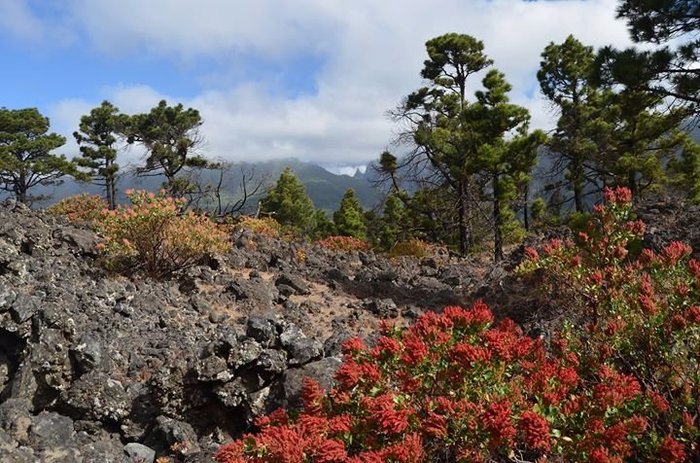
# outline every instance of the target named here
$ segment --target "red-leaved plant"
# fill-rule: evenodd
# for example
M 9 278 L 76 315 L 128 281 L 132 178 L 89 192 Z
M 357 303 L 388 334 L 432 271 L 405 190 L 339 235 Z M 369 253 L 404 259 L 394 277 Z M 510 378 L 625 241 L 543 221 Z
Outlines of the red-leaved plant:
M 426 313 L 407 329 L 395 329 L 385 324 L 374 347 L 367 347 L 356 337 L 344 345 L 344 361 L 336 375 L 336 386 L 326 393 L 312 380 L 306 380 L 302 391 L 304 408 L 293 416 L 281 409 L 256 421 L 259 431 L 222 446 L 215 457 L 221 463 L 252 462 L 449 462 L 512 461 L 605 462 L 642 461 L 683 462 L 698 457 L 698 375 L 700 323 L 695 304 L 700 276 L 697 263 L 687 260 L 687 249 L 675 245 L 652 259 L 648 252 L 640 263 L 622 262 L 628 256 L 620 249 L 642 230 L 635 223 L 623 220 L 629 209 L 629 196 L 623 189 L 608 193 L 609 208 L 598 207 L 595 212 L 596 224 L 587 238 L 578 243 L 553 243 L 541 258 L 533 249 L 527 269 L 541 268 L 551 278 L 566 278 L 565 271 L 578 272 L 577 290 L 592 318 L 585 332 L 570 326 L 554 342 L 554 350 L 546 351 L 542 341 L 526 337 L 511 320 L 495 323 L 491 311 L 480 301 L 469 310 L 447 306 L 441 314 Z M 650 313 L 631 292 L 642 292 L 641 284 L 650 280 L 657 309 Z M 606 268 L 621 265 L 625 276 L 607 270 L 601 282 L 595 275 L 599 264 Z M 628 322 L 643 328 L 646 339 L 626 327 Z M 599 286 L 590 291 L 585 265 Z M 624 285 L 638 273 L 639 282 L 631 287 Z M 668 310 L 675 312 L 658 321 L 654 317 Z M 685 364 L 673 366 L 669 354 Z M 666 369 L 656 372 L 641 369 L 647 366 Z M 615 330 L 610 322 L 626 322 Z
M 533 249 L 526 250 L 529 258 L 520 269 L 525 274 L 538 269 L 545 270 L 538 286 L 550 295 L 567 298 L 579 308 L 579 325 L 567 324 L 562 334 L 568 349 L 577 351 L 586 365 L 610 365 L 637 379 L 644 393 L 655 404 L 642 445 L 653 446 L 661 442 L 670 442 L 665 436 L 674 434 L 698 453 L 700 402 L 700 262 L 690 258 L 692 249 L 684 243 L 672 242 L 658 253 L 640 246 L 646 225 L 633 217 L 630 190 L 619 188 L 605 191 L 606 206 L 596 205 L 586 231 L 580 233 L 573 242 L 554 241 L 545 247 L 541 256 Z

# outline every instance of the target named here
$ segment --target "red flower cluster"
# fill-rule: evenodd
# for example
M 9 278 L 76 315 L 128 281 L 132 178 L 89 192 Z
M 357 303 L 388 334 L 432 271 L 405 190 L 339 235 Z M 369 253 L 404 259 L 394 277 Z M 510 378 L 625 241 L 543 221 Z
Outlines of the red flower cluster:
M 669 463 L 682 462 L 686 460 L 687 456 L 683 445 L 670 436 L 664 437 L 664 439 L 659 448 L 659 461 L 662 463 Z
M 604 194 L 605 202 L 624 206 L 628 205 L 632 200 L 632 193 L 630 189 L 625 187 L 609 188 L 606 187 L 604 190 Z
M 516 432 L 514 424 L 511 418 L 511 403 L 506 399 L 488 404 L 481 420 L 483 427 L 489 434 L 489 445 L 493 448 L 497 448 L 501 446 L 505 446 L 509 447 Z
M 548 421 L 542 416 L 529 410 L 522 413 L 519 423 L 519 430 L 522 436 L 523 441 L 531 448 L 537 450 L 546 451 L 550 451 L 550 426 Z

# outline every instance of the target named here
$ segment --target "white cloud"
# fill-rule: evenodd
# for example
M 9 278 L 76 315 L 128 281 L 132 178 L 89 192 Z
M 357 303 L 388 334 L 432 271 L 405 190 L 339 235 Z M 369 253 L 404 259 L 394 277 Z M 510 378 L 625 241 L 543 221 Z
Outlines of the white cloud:
M 270 0 L 245 1 L 217 0 L 200 0 L 196 2 L 185 0 L 123 0 L 119 2 L 108 0 L 72 0 L 70 9 L 77 22 L 82 25 L 95 47 L 107 53 L 128 51 L 135 48 L 144 49 L 161 54 L 175 54 L 185 58 L 203 55 L 218 56 L 222 53 L 262 53 L 269 56 L 282 56 L 292 51 L 319 47 L 324 36 L 332 32 L 333 26 L 322 13 L 324 1 L 303 0 L 291 2 Z M 108 17 L 109 21 L 95 20 Z
M 171 100 L 171 98 L 146 85 L 127 86 L 121 84 L 116 86 L 102 89 L 105 99 L 110 100 L 122 113 L 131 114 L 147 112 L 159 102 L 164 99 Z
M 202 130 L 206 138 L 205 154 L 237 160 L 258 160 L 291 156 L 331 164 L 357 165 L 376 158 L 391 141 L 394 126 L 384 114 L 404 96 L 421 85 L 419 74 L 425 55 L 424 44 L 429 38 L 448 32 L 468 33 L 484 41 L 487 52 L 513 85 L 512 101 L 527 106 L 533 114 L 533 127 L 551 128 L 553 116 L 539 93 L 535 77 L 543 48 L 551 41 L 562 42 L 570 32 L 587 45 L 629 45 L 625 24 L 613 18 L 617 0 L 523 2 L 519 0 L 438 0 L 431 2 L 399 0 L 357 0 L 350 4 L 338 0 L 258 1 L 203 0 L 195 3 L 188 0 L 127 0 L 117 3 L 106 0 L 72 0 L 73 21 L 80 24 L 93 47 L 105 53 L 154 53 L 182 63 L 199 57 L 214 57 L 223 63 L 235 63 L 243 56 L 257 55 L 282 64 L 293 55 L 323 55 L 323 66 L 313 78 L 317 92 L 294 97 L 284 97 L 266 87 L 266 81 L 249 79 L 230 87 L 203 88 L 198 96 L 182 99 L 175 95 L 166 98 L 171 102 L 181 101 L 200 110 L 205 121 Z M 146 111 L 164 96 L 156 88 L 116 86 L 105 90 L 105 96 L 126 112 Z M 202 76 L 210 74 L 211 69 L 202 69 Z
M 87 114 L 95 106 L 81 99 L 67 99 L 61 101 L 53 107 L 49 109 L 47 116 L 49 117 L 51 125 L 51 130 L 66 136 L 66 145 L 57 150 L 60 154 L 64 154 L 69 158 L 79 155 L 79 148 L 72 134 L 77 130 L 82 115 Z
M 40 39 L 43 35 L 44 29 L 42 22 L 34 16 L 27 4 L 21 0 L 0 0 L 0 32 L 8 32 L 10 36 L 25 40 L 31 41 Z

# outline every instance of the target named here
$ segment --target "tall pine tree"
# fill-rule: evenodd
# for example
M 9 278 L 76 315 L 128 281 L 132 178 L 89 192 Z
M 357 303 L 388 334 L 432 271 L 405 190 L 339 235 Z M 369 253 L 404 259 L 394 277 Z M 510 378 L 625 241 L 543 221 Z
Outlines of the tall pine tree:
M 449 33 L 426 41 L 427 59 L 421 72 L 428 85 L 410 94 L 393 114 L 395 120 L 406 125 L 407 131 L 400 135 L 400 139 L 413 145 L 414 149 L 408 161 L 413 168 L 420 171 L 424 165 L 432 171 L 433 183 L 451 189 L 455 197 L 460 254 L 466 254 L 472 241 L 471 218 L 474 200 L 477 143 L 472 133 L 464 125 L 464 112 L 468 105 L 466 91 L 469 77 L 491 65 L 492 61 L 484 54 L 482 42 L 469 35 Z
M 90 114 L 81 117 L 79 129 L 73 135 L 80 147 L 81 156 L 74 159 L 78 166 L 87 169 L 87 174 L 92 178 L 93 182 L 105 188 L 105 195 L 110 209 L 114 209 L 116 205 L 116 190 L 117 174 L 119 167 L 116 161 L 117 155 L 117 150 L 116 146 L 118 134 L 124 131 L 128 117 L 120 113 L 118 108 L 107 101 L 103 101 L 101 105 L 91 110 Z
M 596 156 L 596 146 L 589 138 L 587 125 L 591 123 L 597 108 L 592 104 L 597 100 L 591 80 L 595 55 L 592 47 L 585 46 L 571 35 L 561 44 L 550 43 L 543 52 L 540 68 L 537 74 L 541 90 L 545 97 L 552 102 L 559 115 L 556 128 L 549 141 L 549 149 L 564 170 L 566 180 L 572 192 L 575 209 L 580 212 L 585 208 L 584 198 L 590 161 Z
M 518 187 L 529 175 L 535 163 L 537 146 L 544 141 L 544 134 L 538 131 L 534 134 L 527 133 L 530 116 L 527 109 L 509 102 L 508 94 L 512 88 L 500 71 L 491 70 L 483 80 L 484 90 L 476 93 L 477 102 L 471 105 L 467 112 L 473 132 L 480 135 L 478 155 L 479 172 L 489 180 L 494 234 L 494 260 L 498 262 L 503 259 L 503 233 L 506 217 L 512 219 L 512 211 L 510 203 L 517 197 Z M 508 134 L 517 138 L 507 139 Z

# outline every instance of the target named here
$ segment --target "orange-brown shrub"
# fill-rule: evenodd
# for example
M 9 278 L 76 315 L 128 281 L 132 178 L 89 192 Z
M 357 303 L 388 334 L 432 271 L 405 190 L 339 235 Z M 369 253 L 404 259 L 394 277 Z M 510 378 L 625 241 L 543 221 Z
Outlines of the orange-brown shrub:
M 240 228 L 247 229 L 266 236 L 276 238 L 280 237 L 282 233 L 282 225 L 274 219 L 269 217 L 258 218 L 247 216 L 243 216 L 236 226 Z
M 420 258 L 425 257 L 429 254 L 430 245 L 424 241 L 416 238 L 412 238 L 395 244 L 389 252 L 389 257 L 411 256 Z
M 159 278 L 168 276 L 177 271 L 192 266 L 209 254 L 224 252 L 230 249 L 229 233 L 205 216 L 189 212 L 180 212 L 183 200 L 141 191 L 127 192 L 132 206 L 104 211 L 96 223 L 97 228 L 106 239 L 99 245 L 105 256 L 105 262 L 109 268 L 116 270 L 131 270 L 142 269 L 150 276 Z
M 91 195 L 87 193 L 68 197 L 49 207 L 47 210 L 50 214 L 65 216 L 71 223 L 90 223 L 99 218 L 102 213 L 108 206 L 104 198 L 98 195 Z
M 348 252 L 351 251 L 366 251 L 370 249 L 370 246 L 368 242 L 364 240 L 347 236 L 332 236 L 316 241 L 316 244 L 324 248 L 334 251 Z

